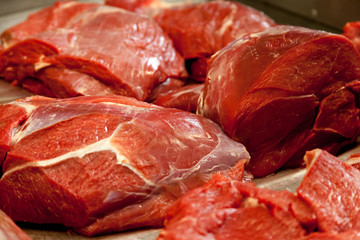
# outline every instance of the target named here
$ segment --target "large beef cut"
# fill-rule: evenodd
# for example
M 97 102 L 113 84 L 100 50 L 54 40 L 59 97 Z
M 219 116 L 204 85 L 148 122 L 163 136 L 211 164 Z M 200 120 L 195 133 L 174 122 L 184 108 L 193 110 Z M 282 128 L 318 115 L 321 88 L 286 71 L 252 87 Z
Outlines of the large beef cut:
M 27 20 L 14 26 L 7 29 L 1 34 L 1 39 L 2 45 L 6 48 L 11 46 L 18 42 L 38 33 L 59 28 L 63 28 L 67 26 L 67 24 L 83 12 L 91 8 L 99 6 L 99 4 L 95 3 L 83 3 L 75 1 L 59 1 L 50 6 L 28 16 Z
M 0 239 L 3 240 L 31 240 L 31 238 L 16 225 L 4 212 L 0 210 Z
M 42 15 L 41 11 L 29 18 L 26 22 L 5 32 L 12 34 L 13 38 L 22 40 L 7 48 L 0 54 L 0 74 L 8 81 L 15 85 L 20 85 L 28 88 L 38 94 L 49 92 L 48 96 L 67 97 L 96 93 L 103 94 L 105 88 L 107 93 L 112 93 L 129 96 L 144 100 L 153 88 L 158 84 L 164 81 L 169 77 L 182 77 L 186 73 L 183 59 L 175 49 L 172 42 L 155 21 L 146 16 L 123 10 L 119 8 L 99 5 L 91 7 L 70 18 L 63 12 L 57 17 L 67 19 L 66 24 L 62 22 L 59 26 L 52 28 L 45 26 L 45 32 L 43 28 L 28 32 L 37 34 L 20 38 L 16 34 L 22 25 L 29 25 L 36 24 L 36 16 Z M 71 2 L 54 5 L 51 12 L 58 12 Z M 79 84 L 73 84 L 74 74 L 83 75 L 76 78 L 82 78 Z M 50 74 L 55 71 L 60 72 L 70 71 L 63 74 Z M 54 83 L 46 81 L 54 77 Z M 59 94 L 59 83 L 62 90 Z M 93 83 L 88 85 L 88 81 Z M 53 68 L 48 71 L 49 67 Z
M 177 200 L 168 210 L 164 228 L 159 235 L 158 240 L 199 240 L 210 239 L 219 240 L 223 239 L 244 240 L 250 239 L 263 240 L 273 239 L 296 240 L 314 240 L 318 239 L 335 240 L 360 240 L 360 220 L 359 215 L 360 207 L 360 171 L 347 164 L 343 163 L 334 156 L 323 150 L 316 149 L 306 153 L 305 159 L 307 166 L 307 172 L 296 194 L 285 191 L 279 192 L 262 188 L 258 188 L 252 183 L 243 183 L 221 176 L 216 175 L 206 184 L 187 193 Z
M 251 155 L 251 160 L 248 169 L 256 176 L 263 176 L 274 172 L 282 167 L 297 167 L 303 164 L 302 157 L 306 151 L 318 147 L 336 153 L 343 145 L 353 142 L 359 134 L 359 111 L 357 103 L 359 95 L 360 77 L 360 56 L 353 44 L 345 37 L 320 31 L 290 26 L 277 26 L 256 34 L 252 34 L 235 41 L 213 56 L 208 71 L 207 80 L 199 98 L 198 113 L 217 122 L 230 137 L 244 144 Z
M 86 96 L 59 100 L 42 97 L 31 97 L 0 106 L 0 144 L 3 175 L 0 181 L 0 208 L 14 220 L 38 223 L 53 223 L 62 224 L 87 236 L 146 226 L 162 226 L 166 208 L 176 199 L 187 191 L 204 183 L 215 173 L 236 175 L 242 180 L 244 163 L 250 158 L 244 147 L 226 136 L 218 125 L 207 119 L 181 110 L 166 108 L 120 96 L 105 97 Z
M 197 80 L 205 79 L 206 73 L 206 59 L 232 41 L 246 34 L 257 32 L 261 31 L 275 24 L 273 20 L 259 11 L 244 5 L 237 2 L 225 1 L 204 1 L 206 2 L 190 5 L 185 5 L 181 7 L 171 8 L 166 9 L 158 14 L 154 18 L 171 38 L 174 42 L 175 47 L 182 55 L 186 59 L 191 59 L 189 69 L 191 69 L 191 74 L 196 76 Z M 193 59 L 200 59 L 201 65 Z M 191 67 L 193 63 L 197 67 Z

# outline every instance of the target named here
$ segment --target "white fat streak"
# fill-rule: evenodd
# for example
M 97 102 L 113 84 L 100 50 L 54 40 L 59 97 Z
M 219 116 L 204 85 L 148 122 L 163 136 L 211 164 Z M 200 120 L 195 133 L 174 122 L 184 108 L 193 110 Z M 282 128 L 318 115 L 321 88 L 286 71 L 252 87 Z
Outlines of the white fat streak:
M 34 64 L 34 70 L 37 71 L 38 71 L 43 68 L 50 66 L 52 64 L 45 62 L 40 61 Z
M 131 165 L 129 160 L 123 155 L 113 146 L 111 142 L 112 136 L 114 136 L 122 124 L 119 125 L 112 135 L 110 137 L 106 138 L 82 148 L 75 151 L 69 152 L 65 154 L 52 159 L 36 161 L 26 163 L 15 167 L 7 171 L 3 174 L 3 178 L 12 173 L 29 167 L 46 167 L 60 163 L 67 160 L 71 158 L 82 158 L 86 155 L 92 153 L 104 151 L 110 151 L 116 154 L 117 164 L 125 167 L 129 169 L 142 179 L 146 184 L 151 186 L 155 186 L 155 184 L 147 178 L 135 168 Z
M 353 157 L 355 158 L 351 158 L 345 161 L 346 164 L 351 165 L 357 164 L 360 163 L 360 157 Z
M 64 4 L 60 7 L 63 9 L 71 7 L 74 5 L 78 5 L 80 3 L 76 2 L 69 2 Z
M 16 143 L 25 137 L 32 134 L 33 132 L 41 130 L 46 128 L 59 122 L 68 120 L 76 117 L 80 115 L 87 114 L 81 111 L 77 111 L 73 113 L 66 115 L 62 115 L 54 113 L 50 116 L 45 123 L 44 119 L 40 120 L 35 119 L 30 121 L 29 125 L 27 125 L 26 129 L 18 131 L 12 140 L 12 144 Z M 110 102 L 102 102 L 96 104 L 102 104 L 106 106 L 102 110 L 105 114 L 107 105 L 113 105 L 118 106 L 122 108 L 126 108 L 128 112 L 137 113 L 149 111 L 149 109 L 144 107 L 130 106 L 125 104 Z M 23 103 L 16 104 L 23 107 L 27 110 L 28 116 L 36 107 L 29 104 Z M 91 114 L 93 112 L 89 111 L 87 113 Z M 60 108 L 64 105 L 59 105 Z M 19 104 L 25 104 L 24 105 Z
M 237 8 L 233 5 L 231 5 L 231 11 L 225 18 L 220 29 L 219 29 L 215 32 L 221 36 L 224 35 L 224 34 L 228 28 L 232 26 L 234 22 L 233 22 L 235 14 L 236 14 L 237 10 Z
M 12 102 L 11 105 L 14 105 L 24 108 L 28 116 L 29 115 L 33 112 L 33 110 L 37 108 L 37 106 L 35 106 L 29 103 L 23 102 Z
M 317 161 L 318 158 L 321 153 L 321 150 L 319 149 L 317 149 L 312 151 L 316 151 L 315 152 L 314 156 L 312 160 L 307 157 L 307 155 L 304 156 L 304 159 L 306 163 L 307 167 L 306 166 L 307 170 L 307 174 L 312 167 L 315 161 Z M 308 162 L 311 161 L 310 163 Z

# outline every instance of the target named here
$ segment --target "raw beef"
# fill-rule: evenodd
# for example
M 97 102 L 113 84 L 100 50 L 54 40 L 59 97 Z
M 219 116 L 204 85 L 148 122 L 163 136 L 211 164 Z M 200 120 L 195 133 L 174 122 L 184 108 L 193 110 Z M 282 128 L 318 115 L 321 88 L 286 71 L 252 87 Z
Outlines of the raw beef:
M 236 2 L 226 1 L 207 1 L 202 3 L 180 7 L 167 9 L 155 16 L 154 18 L 174 42 L 175 47 L 182 55 L 186 59 L 190 59 L 192 64 L 194 59 L 201 58 L 201 62 L 206 64 L 206 59 L 232 41 L 246 34 L 257 32 L 261 31 L 274 25 L 274 21 L 259 11 Z M 204 79 L 207 74 L 198 75 L 206 69 L 206 65 L 201 67 L 202 71 L 198 71 L 198 67 L 192 67 L 188 67 L 194 71 L 191 75 L 195 75 L 198 80 Z
M 248 239 L 265 240 L 269 239 L 314 240 L 320 239 L 333 240 L 341 240 L 360 239 L 359 211 L 360 200 L 360 171 L 347 164 L 343 163 L 334 156 L 323 150 L 316 149 L 306 153 L 305 160 L 307 164 L 307 172 L 296 194 L 285 191 L 278 192 L 269 189 L 257 188 L 254 184 L 241 182 L 222 176 L 216 175 L 206 184 L 187 193 L 180 198 L 168 209 L 164 228 L 160 233 L 158 240 L 198 240 L 212 239 L 216 240 L 227 239 L 237 240 Z
M 207 80 L 199 98 L 198 113 L 218 123 L 231 138 L 244 144 L 251 155 L 251 160 L 247 168 L 256 176 L 264 176 L 274 172 L 282 167 L 300 167 L 303 163 L 302 158 L 306 150 L 318 147 L 336 153 L 343 145 L 354 142 L 359 133 L 359 110 L 357 106 L 360 82 L 360 56 L 353 44 L 345 37 L 320 31 L 288 26 L 277 26 L 256 34 L 252 34 L 235 41 L 213 56 L 208 71 Z
M 314 211 L 318 220 L 318 228 L 320 232 L 338 233 L 350 230 L 355 230 L 360 231 L 360 217 L 359 213 L 360 205 L 360 171 L 350 165 L 343 163 L 338 159 L 325 151 L 318 149 L 307 153 L 305 159 L 307 166 L 307 173 L 297 191 L 298 196 L 306 202 Z
M 66 27 L 69 22 L 83 12 L 91 8 L 99 6 L 99 4 L 93 3 L 83 3 L 75 1 L 59 1 L 50 6 L 39 11 L 33 14 L 30 14 L 27 20 L 4 31 L 1 36 L 2 45 L 6 48 L 11 46 L 20 41 L 24 40 L 29 37 L 36 34 L 49 30 Z
M 313 212 L 293 194 L 288 192 L 277 192 L 269 190 L 256 188 L 253 184 L 247 183 L 242 183 L 219 176 L 215 175 L 207 184 L 199 188 L 193 190 L 186 194 L 178 200 L 168 210 L 165 225 L 165 229 L 161 231 L 158 240 L 172 240 L 179 239 L 183 240 L 212 239 L 218 240 L 223 239 L 245 240 L 252 239 L 287 239 L 291 240 L 298 239 L 305 236 L 306 232 L 302 227 L 298 217 L 308 223 L 314 221 Z
M 359 51 L 360 49 L 360 21 L 357 21 L 353 22 L 349 22 L 345 24 L 343 31 L 344 31 L 343 35 L 349 38 L 354 44 L 358 49 Z
M 43 78 L 48 78 L 41 72 L 42 78 L 37 78 L 38 72 L 49 66 L 81 73 L 89 76 L 83 78 L 88 78 L 80 81 L 82 85 L 87 85 L 89 78 L 94 78 L 92 82 L 96 80 L 100 82 L 94 91 L 102 92 L 106 88 L 110 88 L 112 92 L 116 94 L 130 96 L 142 100 L 146 99 L 153 87 L 171 77 L 182 77 L 185 72 L 184 61 L 174 48 L 172 42 L 155 22 L 147 16 L 129 12 L 119 8 L 104 6 L 99 6 L 88 9 L 69 21 L 65 28 L 57 28 L 34 35 L 4 50 L 0 55 L 0 74 L 8 81 L 15 85 L 22 85 L 23 81 L 30 77 L 38 80 L 43 84 L 45 89 L 54 90 L 51 85 L 47 85 L 46 81 L 42 82 Z M 78 93 L 78 89 L 71 88 L 73 77 L 65 73 L 62 79 L 54 84 L 64 83 L 65 92 Z M 62 94 L 53 93 L 54 97 Z M 66 96 L 73 97 L 73 93 Z
M 121 96 L 103 97 L 88 96 L 58 100 L 42 97 L 31 97 L 0 106 L 1 120 L 0 128 L 3 176 L 0 181 L 0 206 L 13 220 L 40 223 L 55 223 L 62 224 L 82 234 L 89 236 L 145 226 L 162 226 L 166 208 L 176 199 L 187 191 L 204 183 L 215 173 L 226 175 L 235 174 L 242 179 L 244 164 L 250 157 L 243 146 L 227 137 L 217 125 L 209 120 L 191 113 L 175 109 L 165 108 Z
M 3 240 L 31 240 L 31 238 L 16 225 L 5 213 L 0 210 L 0 239 Z
M 197 109 L 198 101 L 199 96 L 204 84 L 190 84 L 185 86 L 171 91 L 166 94 L 163 94 L 158 97 L 153 103 L 160 106 L 166 107 L 170 107 L 179 109 L 195 113 Z

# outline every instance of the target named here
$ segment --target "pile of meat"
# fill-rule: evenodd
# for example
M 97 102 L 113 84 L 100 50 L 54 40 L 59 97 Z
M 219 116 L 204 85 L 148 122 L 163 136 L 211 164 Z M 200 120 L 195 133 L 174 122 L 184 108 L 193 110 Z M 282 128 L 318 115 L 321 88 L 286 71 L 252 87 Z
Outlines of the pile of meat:
M 90 236 L 143 227 L 162 227 L 167 213 L 166 228 L 158 239 L 247 239 L 253 235 L 263 240 L 263 229 L 271 227 L 268 237 L 288 239 L 359 239 L 357 222 L 359 190 L 357 186 L 359 171 L 340 162 L 332 156 L 356 141 L 360 134 L 359 104 L 360 94 L 360 56 L 357 46 L 356 24 L 346 27 L 343 35 L 293 26 L 278 25 L 262 12 L 236 2 L 214 1 L 170 7 L 158 0 L 107 0 L 106 4 L 60 1 L 29 16 L 27 20 L 1 33 L 0 62 L 0 77 L 13 85 L 20 86 L 38 95 L 9 103 L 0 106 L 0 208 L 15 221 L 61 224 L 78 233 Z M 303 159 L 305 151 L 320 148 L 306 154 L 308 173 L 296 194 L 260 189 L 248 182 L 254 177 L 266 176 L 282 169 L 305 166 Z
M 238 240 L 257 239 L 265 240 L 269 239 L 300 240 L 341 240 L 360 239 L 360 219 L 359 215 L 360 199 L 360 170 L 342 162 L 324 150 L 317 149 L 306 153 L 305 159 L 307 166 L 307 172 L 295 194 L 285 191 L 279 192 L 255 187 L 253 183 L 244 183 L 221 176 L 217 174 L 205 185 L 187 193 L 168 209 L 168 213 L 165 224 L 165 229 L 161 231 L 158 240 L 167 240 L 234 239 Z

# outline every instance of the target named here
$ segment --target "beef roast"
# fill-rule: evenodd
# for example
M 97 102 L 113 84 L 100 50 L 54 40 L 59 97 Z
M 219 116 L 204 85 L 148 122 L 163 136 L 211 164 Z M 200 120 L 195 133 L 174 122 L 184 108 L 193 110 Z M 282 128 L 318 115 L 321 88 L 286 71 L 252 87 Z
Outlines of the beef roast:
M 122 95 L 131 96 L 141 100 L 145 99 L 154 86 L 164 81 L 169 77 L 182 77 L 185 72 L 184 61 L 174 48 L 172 42 L 159 26 L 149 17 L 124 10 L 119 8 L 107 6 L 96 6 L 82 12 L 75 17 L 69 19 L 65 27 L 52 29 L 32 35 L 4 50 L 0 55 L 0 74 L 8 81 L 15 85 L 22 85 L 22 82 L 30 77 L 38 80 L 56 96 L 63 94 L 58 94 L 52 84 L 48 85 L 42 79 L 47 77 L 42 73 L 42 77 L 37 78 L 37 72 L 47 67 L 66 69 L 88 75 L 100 82 L 100 85 L 110 88 L 113 93 Z M 67 83 L 61 88 L 70 88 L 65 92 L 76 92 L 81 95 L 78 89 L 73 89 L 71 83 Z M 64 73 L 62 83 L 71 82 L 74 78 Z M 97 92 L 102 92 L 104 87 L 100 87 Z M 88 81 L 84 81 L 81 85 L 86 85 Z M 57 84 L 62 82 L 57 80 Z
M 359 110 L 357 106 L 360 82 L 360 56 L 353 44 L 345 37 L 320 31 L 290 26 L 277 26 L 256 34 L 252 34 L 235 41 L 213 56 L 208 71 L 207 80 L 199 99 L 198 113 L 217 122 L 231 138 L 244 144 L 250 153 L 251 159 L 248 169 L 256 176 L 263 176 L 274 172 L 282 167 L 297 167 L 303 164 L 302 158 L 306 150 L 318 147 L 336 153 L 343 145 L 354 141 L 359 134 Z
M 215 173 L 232 174 L 237 169 L 237 175 L 241 177 L 245 162 L 250 157 L 243 146 L 227 137 L 217 125 L 209 120 L 191 113 L 175 109 L 165 108 L 121 96 L 103 97 L 88 96 L 58 100 L 42 97 L 31 97 L 0 106 L 1 120 L 0 128 L 3 176 L 0 181 L 0 206 L 13 220 L 40 223 L 55 223 L 62 224 L 87 236 L 146 226 L 162 226 L 166 208 L 176 199 L 189 190 L 204 183 Z
M 229 43 L 245 34 L 257 32 L 261 31 L 275 24 L 273 20 L 261 12 L 252 8 L 236 2 L 226 1 L 204 1 L 206 2 L 190 5 L 185 5 L 181 7 L 166 9 L 158 14 L 154 18 L 171 38 L 174 42 L 175 47 L 182 55 L 186 59 L 191 59 L 189 69 L 192 70 L 190 74 L 195 76 L 197 80 L 205 79 L 206 74 L 206 63 L 205 59 L 209 57 L 217 51 L 224 47 Z M 201 65 L 200 69 L 196 61 L 197 67 L 192 67 L 193 59 L 203 59 L 201 61 L 205 66 Z
M 31 240 L 31 238 L 16 225 L 4 212 L 0 210 L 0 239 L 5 240 Z
M 51 6 L 45 8 L 35 13 L 29 15 L 26 21 L 25 21 L 5 30 L 1 35 L 2 45 L 6 48 L 11 46 L 18 42 L 27 38 L 33 35 L 46 31 L 65 27 L 73 19 L 83 12 L 91 8 L 99 6 L 99 4 L 95 3 L 83 3 L 75 1 L 60 1 L 55 3 Z

